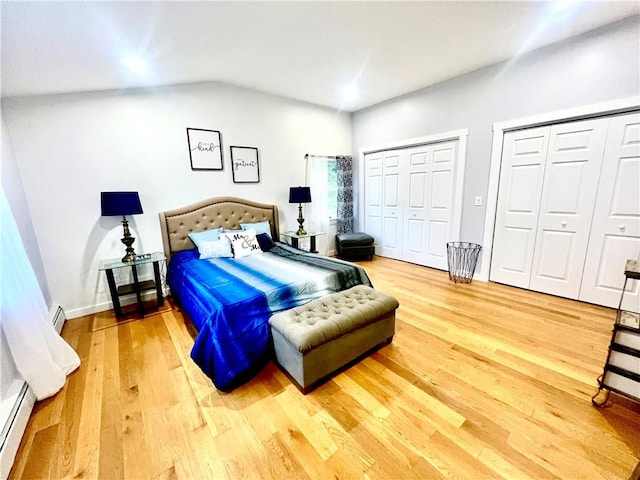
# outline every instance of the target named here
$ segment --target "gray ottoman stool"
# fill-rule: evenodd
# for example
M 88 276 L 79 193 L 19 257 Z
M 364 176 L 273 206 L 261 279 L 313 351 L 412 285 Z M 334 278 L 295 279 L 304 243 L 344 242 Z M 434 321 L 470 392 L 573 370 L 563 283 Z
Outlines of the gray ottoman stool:
M 374 348 L 391 342 L 394 334 L 395 322 L 395 311 L 400 305 L 395 298 L 366 286 L 359 285 L 347 290 L 335 293 L 301 306 L 273 315 L 269 321 L 273 338 L 276 361 L 302 392 L 306 394 L 331 374 Z
M 366 233 L 360 232 L 353 233 L 343 233 L 336 235 L 336 243 L 337 255 L 342 258 L 349 259 L 353 259 L 367 257 L 371 260 L 375 253 L 374 238 Z

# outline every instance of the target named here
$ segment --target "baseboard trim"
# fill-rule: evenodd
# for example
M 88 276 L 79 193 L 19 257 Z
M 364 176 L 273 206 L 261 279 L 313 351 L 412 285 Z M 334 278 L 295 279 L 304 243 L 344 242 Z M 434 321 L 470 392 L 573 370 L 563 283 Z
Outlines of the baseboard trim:
M 36 398 L 32 391 L 24 381 L 17 397 L 6 429 L 6 435 L 0 449 L 0 478 L 4 480 L 8 478 L 31 413 L 35 404 Z
M 66 311 L 67 318 L 71 319 L 93 314 L 113 309 L 113 304 L 109 301 Z M 133 295 L 121 298 L 121 306 L 127 306 L 136 303 L 136 297 Z M 142 293 L 142 300 L 145 301 L 152 300 L 156 298 L 155 290 Z M 168 289 L 163 289 L 163 294 L 165 298 L 168 296 Z

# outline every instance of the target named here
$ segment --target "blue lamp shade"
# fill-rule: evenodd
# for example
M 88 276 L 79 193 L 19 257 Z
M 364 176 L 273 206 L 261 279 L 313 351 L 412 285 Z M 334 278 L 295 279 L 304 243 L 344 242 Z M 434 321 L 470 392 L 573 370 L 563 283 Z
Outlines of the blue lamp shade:
M 138 192 L 101 192 L 101 216 L 122 216 L 127 215 L 142 214 L 143 212 Z
M 289 195 L 289 203 L 311 203 L 311 198 L 310 187 L 291 187 Z

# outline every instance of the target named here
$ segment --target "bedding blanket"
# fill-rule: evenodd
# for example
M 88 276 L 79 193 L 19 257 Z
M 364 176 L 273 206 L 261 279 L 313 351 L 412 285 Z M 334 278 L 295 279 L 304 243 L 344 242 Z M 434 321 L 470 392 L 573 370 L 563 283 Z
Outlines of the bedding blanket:
M 372 286 L 364 270 L 355 264 L 302 251 L 278 242 L 270 251 L 241 258 L 220 258 L 200 260 L 197 250 L 188 250 L 174 254 L 168 266 L 167 281 L 172 291 L 199 331 L 190 356 L 210 378 L 218 389 L 228 391 L 247 381 L 267 364 L 271 356 L 272 345 L 268 320 L 272 314 L 304 304 L 317 298 L 361 284 Z

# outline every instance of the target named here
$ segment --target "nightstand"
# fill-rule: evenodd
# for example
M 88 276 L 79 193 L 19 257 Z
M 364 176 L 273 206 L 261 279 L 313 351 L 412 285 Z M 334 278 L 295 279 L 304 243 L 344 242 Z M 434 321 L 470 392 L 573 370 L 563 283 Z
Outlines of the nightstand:
M 285 237 L 291 239 L 291 245 L 296 248 L 299 248 L 299 240 L 309 238 L 310 240 L 310 247 L 309 251 L 312 253 L 318 253 L 316 249 L 316 237 L 322 235 L 326 234 L 323 232 L 309 232 L 304 235 L 299 235 L 293 231 L 288 231 L 281 234 Z
M 123 316 L 123 311 L 120 302 L 120 297 L 125 295 L 136 294 L 138 312 L 144 316 L 145 308 L 142 301 L 142 293 L 151 290 L 155 290 L 156 294 L 156 303 L 157 307 L 163 307 L 164 301 L 160 271 L 160 263 L 166 259 L 163 253 L 157 252 L 152 254 L 138 255 L 134 262 L 124 262 L 120 259 L 111 259 L 102 261 L 100 265 L 99 269 L 105 271 L 108 283 L 114 310 L 117 317 Z M 122 268 L 130 268 L 133 276 L 133 283 L 121 285 L 117 286 L 114 275 L 114 270 Z M 138 267 L 142 266 L 148 264 L 153 264 L 154 279 L 141 281 L 138 276 Z

